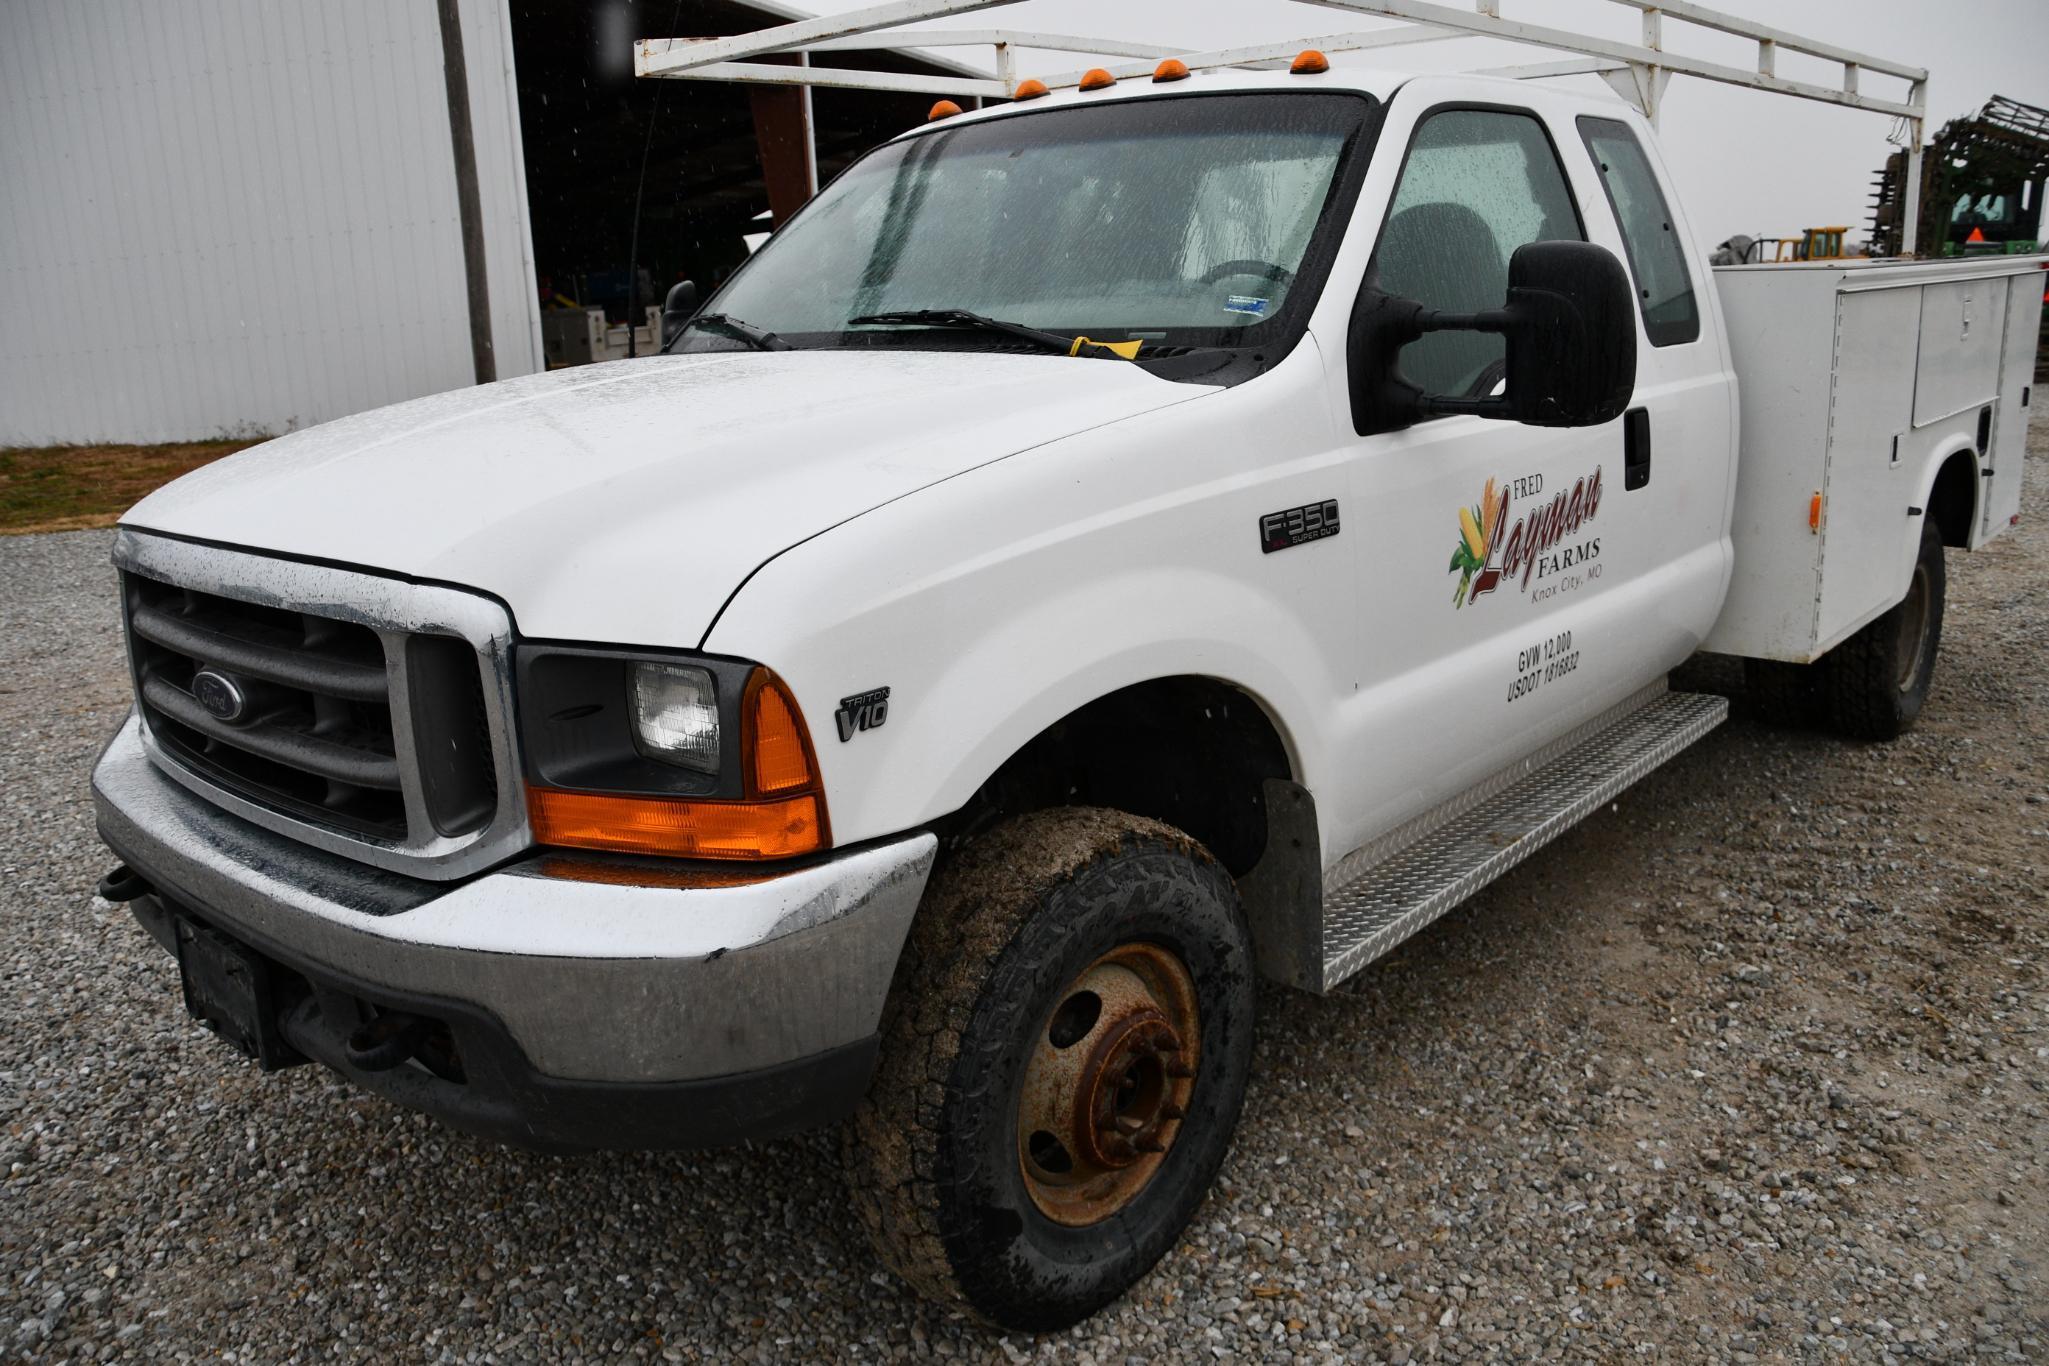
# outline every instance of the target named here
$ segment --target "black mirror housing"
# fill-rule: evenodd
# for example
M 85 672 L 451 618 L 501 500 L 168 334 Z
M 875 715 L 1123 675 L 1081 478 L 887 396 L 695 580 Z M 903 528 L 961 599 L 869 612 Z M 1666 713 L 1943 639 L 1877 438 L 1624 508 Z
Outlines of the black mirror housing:
M 1402 429 L 1429 416 L 1463 413 L 1545 427 L 1585 427 L 1610 422 L 1627 409 L 1635 384 L 1636 333 L 1634 289 L 1627 271 L 1612 253 L 1596 245 L 1574 240 L 1526 243 L 1511 257 L 1507 294 L 1502 309 L 1474 314 L 1447 314 L 1366 287 L 1354 309 L 1348 348 L 1355 427 L 1362 434 Z M 1400 347 L 1432 331 L 1489 331 L 1505 337 L 1506 381 L 1501 397 L 1469 398 L 1425 394 L 1399 374 Z
M 1525 244 L 1512 256 L 1506 305 L 1507 397 L 1517 421 L 1536 426 L 1575 427 L 1599 425 L 1617 418 L 1628 408 L 1636 379 L 1636 328 L 1634 285 L 1622 263 L 1606 249 L 1584 242 L 1558 241 Z
M 700 305 L 699 290 L 693 280 L 684 280 L 671 287 L 665 299 L 661 328 L 661 346 L 664 351 L 672 344 L 692 315 L 696 313 Z

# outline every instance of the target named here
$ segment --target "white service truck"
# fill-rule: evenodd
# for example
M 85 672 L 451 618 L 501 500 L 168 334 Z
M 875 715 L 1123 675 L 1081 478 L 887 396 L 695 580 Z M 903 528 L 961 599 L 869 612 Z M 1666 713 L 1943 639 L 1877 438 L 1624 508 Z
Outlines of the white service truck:
M 876 149 L 826 188 L 676 332 L 667 355 L 453 391 L 285 436 L 181 479 L 133 508 L 115 540 L 137 704 L 95 771 L 98 827 L 122 864 L 102 882 L 179 961 L 185 1007 L 270 1069 L 310 1060 L 469 1131 L 549 1148 L 692 1147 L 844 1122 L 851 1199 L 887 1262 L 918 1287 L 1013 1329 L 1066 1325 L 1122 1293 L 1177 1239 L 1226 1155 L 1250 1066 L 1257 976 L 1325 993 L 1722 722 L 1726 700 L 1667 690 L 1666 673 L 1704 648 L 1742 656 L 1781 704 L 1875 740 L 1907 727 L 1926 701 L 1942 625 L 1944 552 L 1980 547 L 2016 518 L 2042 277 L 2038 258 L 1708 269 L 1645 120 L 1622 104 L 1500 79 L 1333 70 L 1305 57 L 1292 72 L 1174 70 L 939 118 Z

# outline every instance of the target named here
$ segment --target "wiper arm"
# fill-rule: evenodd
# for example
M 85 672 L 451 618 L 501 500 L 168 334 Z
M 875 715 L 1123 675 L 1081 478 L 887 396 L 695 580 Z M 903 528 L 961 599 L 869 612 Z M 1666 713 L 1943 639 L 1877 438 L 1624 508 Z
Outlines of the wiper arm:
M 1135 342 L 1112 344 L 1068 336 L 959 309 L 923 309 L 873 313 L 847 319 L 847 325 L 900 324 L 974 329 L 1017 337 L 1062 354 L 1076 354 L 1082 345 L 1094 350 L 1112 351 L 1126 359 L 1135 359 L 1140 344 Z
M 678 337 L 693 328 L 707 327 L 738 339 L 761 351 L 780 351 L 796 349 L 792 344 L 775 333 L 722 313 L 714 313 L 696 316 L 687 322 Z

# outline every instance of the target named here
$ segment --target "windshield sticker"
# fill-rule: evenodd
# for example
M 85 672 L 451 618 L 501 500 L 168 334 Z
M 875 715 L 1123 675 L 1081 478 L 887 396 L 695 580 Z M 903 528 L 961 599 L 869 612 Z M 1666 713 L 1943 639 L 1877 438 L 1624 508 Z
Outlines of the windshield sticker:
M 1460 575 L 1453 602 L 1460 608 L 1497 588 L 1504 579 L 1512 579 L 1534 602 L 1577 588 L 1600 577 L 1600 538 L 1574 539 L 1599 511 L 1602 482 L 1600 466 L 1591 475 L 1577 479 L 1569 493 L 1561 491 L 1510 525 L 1511 493 L 1516 498 L 1540 498 L 1544 483 L 1541 474 L 1517 479 L 1497 488 L 1497 480 L 1488 479 L 1479 504 L 1458 509 L 1460 537 L 1451 557 L 1449 571 Z
M 1264 316 L 1269 302 L 1266 298 L 1242 295 L 1229 295 L 1224 305 L 1226 311 L 1257 317 Z

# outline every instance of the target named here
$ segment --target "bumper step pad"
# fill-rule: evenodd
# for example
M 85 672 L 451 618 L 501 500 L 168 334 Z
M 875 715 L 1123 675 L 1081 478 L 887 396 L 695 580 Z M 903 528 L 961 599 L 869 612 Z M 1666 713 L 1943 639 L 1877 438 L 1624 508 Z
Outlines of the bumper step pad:
M 1327 992 L 1451 910 L 1720 725 L 1728 714 L 1728 700 L 1719 696 L 1668 692 L 1661 686 L 1631 700 L 1534 758 L 1474 804 L 1472 793 L 1400 830 L 1392 842 L 1361 868 L 1348 859 L 1325 891 L 1320 990 Z

